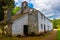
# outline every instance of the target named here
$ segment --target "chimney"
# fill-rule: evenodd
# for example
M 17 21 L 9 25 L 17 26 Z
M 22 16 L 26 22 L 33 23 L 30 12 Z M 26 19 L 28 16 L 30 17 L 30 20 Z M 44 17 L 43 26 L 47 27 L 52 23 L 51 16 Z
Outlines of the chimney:
M 28 8 L 28 4 L 25 0 L 23 3 L 22 1 L 21 8 L 21 13 L 24 13 L 28 11 L 27 8 Z
M 28 3 L 26 1 L 22 2 L 22 6 L 21 4 L 22 8 L 27 8 L 28 7 Z

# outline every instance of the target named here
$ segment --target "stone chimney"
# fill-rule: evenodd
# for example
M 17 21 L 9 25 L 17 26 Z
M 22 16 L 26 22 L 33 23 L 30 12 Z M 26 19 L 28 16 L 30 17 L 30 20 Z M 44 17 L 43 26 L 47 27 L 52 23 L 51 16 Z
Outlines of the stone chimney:
M 21 13 L 29 12 L 28 11 L 28 4 L 25 0 L 23 3 L 22 1 L 21 8 Z

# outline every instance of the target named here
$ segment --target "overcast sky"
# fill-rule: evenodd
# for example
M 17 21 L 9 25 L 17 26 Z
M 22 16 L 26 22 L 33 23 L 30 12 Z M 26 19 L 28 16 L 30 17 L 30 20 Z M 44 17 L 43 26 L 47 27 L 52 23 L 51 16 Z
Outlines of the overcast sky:
M 44 15 L 50 19 L 54 19 L 53 18 L 59 19 L 60 17 L 60 0 L 15 0 L 15 5 L 17 6 L 21 6 L 21 2 L 26 1 L 29 3 L 29 6 L 34 8 L 40 11 L 44 14 L 46 14 Z

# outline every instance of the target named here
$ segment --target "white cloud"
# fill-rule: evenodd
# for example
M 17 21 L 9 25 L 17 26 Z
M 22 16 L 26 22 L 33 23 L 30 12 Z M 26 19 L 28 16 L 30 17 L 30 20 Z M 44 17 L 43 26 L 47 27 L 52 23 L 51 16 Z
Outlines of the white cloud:
M 60 19 L 60 16 L 59 15 L 60 15 L 60 13 L 59 12 L 55 12 L 58 11 L 60 9 L 60 6 L 59 5 L 60 5 L 60 0 L 57 1 L 57 0 L 39 0 L 37 1 L 37 0 L 35 0 L 35 4 L 34 4 L 36 9 L 38 9 L 38 10 L 44 10 L 44 11 L 42 11 L 44 15 L 45 14 L 46 16 L 49 17 L 49 16 L 54 16 L 54 17 L 50 18 L 50 19 L 53 19 L 55 17 L 55 18 L 58 18 L 58 15 Z M 46 13 L 49 15 L 46 15 Z M 59 8 L 58 7 L 59 7 Z M 58 9 L 57 9 L 58 8 Z M 56 17 L 55 16 L 56 16 Z
M 55 15 L 54 13 L 51 13 L 49 14 L 44 15 L 48 17 Z
M 40 8 L 50 8 L 52 6 L 46 4 L 51 0 L 37 0 L 39 1 L 35 0 L 35 4 L 34 4 L 36 9 L 37 8 L 39 7 Z

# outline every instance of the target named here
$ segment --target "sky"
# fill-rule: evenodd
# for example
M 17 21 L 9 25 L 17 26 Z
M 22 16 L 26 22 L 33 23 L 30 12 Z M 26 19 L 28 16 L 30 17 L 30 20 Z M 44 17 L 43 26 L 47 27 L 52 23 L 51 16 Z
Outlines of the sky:
M 15 0 L 15 6 L 17 6 L 21 7 L 21 3 L 24 1 L 27 1 L 29 6 L 29 7 L 34 8 L 40 11 L 47 17 L 50 19 L 57 18 L 55 19 L 59 19 L 60 17 L 60 0 Z

